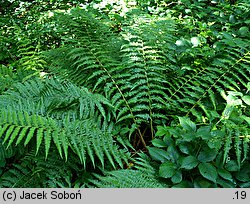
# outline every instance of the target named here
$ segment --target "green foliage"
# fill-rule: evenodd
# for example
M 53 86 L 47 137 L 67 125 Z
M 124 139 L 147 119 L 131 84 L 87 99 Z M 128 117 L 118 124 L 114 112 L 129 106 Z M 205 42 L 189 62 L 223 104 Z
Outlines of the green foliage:
M 238 179 L 238 175 L 244 169 L 249 167 L 249 156 L 243 152 L 248 152 L 249 148 L 249 140 L 248 125 L 239 123 L 236 125 L 233 121 L 234 117 L 225 119 L 224 118 L 223 125 L 219 125 L 220 121 L 215 124 L 201 124 L 197 125 L 187 117 L 179 117 L 179 124 L 175 126 L 164 128 L 160 126 L 158 128 L 159 134 L 162 139 L 157 138 L 152 141 L 153 147 L 148 147 L 149 153 L 152 158 L 159 163 L 159 176 L 171 180 L 174 186 L 179 187 L 238 187 L 248 185 L 249 170 L 245 175 L 246 180 Z M 187 184 L 190 180 L 192 183 Z
M 107 100 L 97 94 L 92 94 L 85 87 L 79 88 L 70 83 L 62 84 L 56 80 L 49 79 L 43 81 L 37 80 L 33 80 L 23 83 L 25 84 L 17 83 L 13 88 L 14 90 L 8 91 L 0 97 L 1 108 L 0 110 L 1 114 L 0 123 L 1 126 L 0 137 L 5 137 L 3 142 L 7 144 L 7 149 L 11 144 L 27 146 L 30 142 L 36 143 L 36 154 L 44 143 L 46 158 L 50 150 L 51 141 L 55 144 L 61 157 L 65 157 L 67 161 L 69 147 L 73 150 L 85 167 L 86 165 L 86 160 L 91 161 L 94 166 L 97 158 L 104 167 L 104 158 L 105 156 L 115 169 L 115 162 L 122 166 L 122 160 L 126 161 L 127 157 L 125 152 L 119 149 L 119 147 L 115 144 L 113 139 L 114 135 L 113 127 L 101 119 L 106 119 L 106 116 L 103 104 L 110 105 Z M 100 113 L 95 111 L 96 106 Z
M 112 171 L 108 172 L 104 172 L 104 176 L 96 175 L 95 174 L 96 179 L 92 179 L 91 181 L 92 185 L 102 188 L 161 188 L 168 187 L 168 185 L 167 185 L 160 181 L 160 180 L 152 163 L 146 155 L 142 154 L 140 154 L 140 158 L 138 158 L 133 164 L 132 162 L 132 167 L 129 167 L 128 169 Z
M 59 156 L 54 149 L 50 151 L 50 157 L 45 161 L 43 156 L 35 154 L 35 152 L 27 153 L 24 157 L 12 164 L 11 168 L 7 169 L 1 176 L 0 181 L 0 187 L 23 188 L 39 187 L 42 188 L 71 188 L 75 187 L 81 183 L 74 179 L 73 171 L 80 173 L 84 176 L 87 182 L 89 176 L 84 172 L 76 161 L 74 161 L 74 158 L 70 158 L 70 162 L 65 163 Z M 82 181 L 81 185 L 84 186 Z
M 249 187 L 249 134 L 250 116 L 249 111 L 250 99 L 249 94 L 250 86 L 249 67 L 250 63 L 249 12 L 249 4 L 248 0 L 228 1 L 198 1 L 182 0 L 177 2 L 160 0 L 152 1 L 139 0 L 135 1 L 73 1 L 55 0 L 39 1 L 4 1 L 0 1 L 0 183 L 0 187 L 240 187 Z M 138 155 L 139 150 L 147 153 Z

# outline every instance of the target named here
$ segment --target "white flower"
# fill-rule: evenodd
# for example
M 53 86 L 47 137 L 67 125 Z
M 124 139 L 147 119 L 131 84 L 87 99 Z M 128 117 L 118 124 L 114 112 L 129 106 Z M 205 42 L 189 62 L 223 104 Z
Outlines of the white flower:
M 193 43 L 193 47 L 197 47 L 200 43 L 200 41 L 198 37 L 192 37 L 191 40 L 192 45 Z

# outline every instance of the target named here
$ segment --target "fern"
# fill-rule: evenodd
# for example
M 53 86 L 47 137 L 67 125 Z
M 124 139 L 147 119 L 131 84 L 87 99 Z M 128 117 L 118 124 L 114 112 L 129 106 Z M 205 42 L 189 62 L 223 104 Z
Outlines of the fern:
M 96 22 L 83 11 L 73 10 L 72 13 L 77 14 L 78 18 L 68 17 L 65 15 L 61 17 L 68 22 L 68 29 L 74 30 L 76 35 L 72 40 L 73 42 L 77 39 L 79 47 L 68 48 L 62 48 L 69 60 L 65 64 L 61 64 L 62 72 L 58 73 L 63 77 L 68 77 L 75 83 L 82 85 L 83 83 L 100 93 L 105 95 L 110 100 L 116 111 L 115 116 L 116 123 L 120 124 L 126 121 L 130 121 L 130 129 L 137 131 L 144 146 L 146 146 L 143 135 L 141 126 L 149 123 L 150 134 L 153 139 L 154 132 L 154 123 L 159 119 L 166 119 L 164 112 L 168 104 L 165 103 L 167 97 L 165 86 L 167 83 L 165 76 L 168 70 L 172 71 L 172 67 L 166 67 L 166 62 L 171 59 L 170 55 L 166 56 L 161 49 L 161 42 L 170 45 L 170 41 L 173 40 L 174 25 L 172 21 L 168 20 L 159 21 L 158 19 L 143 26 L 142 17 L 138 18 L 136 23 L 123 33 L 124 41 L 120 51 L 113 45 L 108 51 L 106 46 L 112 44 L 119 45 L 122 41 L 106 28 L 102 26 L 97 30 L 91 21 Z M 57 52 L 47 53 L 48 57 L 54 57 L 59 56 L 53 64 L 52 70 L 54 71 L 58 61 L 62 56 L 62 49 Z M 77 28 L 83 23 L 87 30 Z M 159 32 L 166 37 L 159 40 Z M 157 36 L 148 35 L 153 32 Z M 118 57 L 117 53 L 121 54 Z
M 58 157 L 56 153 L 54 148 L 51 149 L 50 155 L 46 161 L 45 161 L 43 156 L 39 155 L 36 155 L 34 151 L 26 154 L 17 162 L 19 163 L 14 163 L 10 166 L 8 170 L 4 172 L 0 179 L 0 187 L 24 188 L 31 187 L 51 188 L 60 187 L 72 187 L 73 181 L 72 169 L 80 170 L 75 161 L 65 163 L 63 160 Z
M 93 85 L 92 81 L 87 79 L 98 70 L 99 74 L 103 73 L 111 67 L 116 66 L 119 62 L 119 56 L 117 59 L 117 53 L 119 50 L 119 41 L 112 39 L 114 38 L 113 34 L 109 31 L 108 27 L 101 23 L 90 14 L 92 13 L 77 8 L 71 10 L 71 15 L 58 13 L 55 16 L 59 24 L 58 29 L 64 28 L 62 32 L 65 33 L 65 29 L 70 31 L 70 35 L 65 42 L 66 46 L 45 54 L 48 59 L 52 61 L 50 68 L 51 69 L 60 76 L 71 80 L 78 85 L 83 85 L 88 87 L 89 82 Z M 60 70 L 58 73 L 58 66 Z
M 33 70 L 37 71 L 38 70 L 43 70 L 45 66 L 46 63 L 42 58 L 39 52 L 39 46 L 35 47 L 33 46 L 31 41 L 29 39 L 25 38 L 19 41 L 18 49 L 19 53 L 18 54 L 20 58 L 17 63 L 19 67 L 20 68 Z M 20 34 L 19 37 L 20 39 Z
M 173 82 L 171 84 L 182 84 L 181 86 L 177 87 L 175 92 L 170 95 L 169 100 L 171 101 L 175 108 L 180 110 L 188 115 L 192 113 L 192 114 L 196 116 L 201 120 L 201 114 L 199 114 L 197 108 L 201 108 L 205 113 L 208 106 L 203 103 L 210 98 L 212 103 L 215 107 L 215 92 L 219 93 L 224 89 L 239 91 L 247 87 L 247 82 L 250 80 L 249 75 L 249 60 L 250 52 L 247 52 L 242 55 L 242 54 L 238 47 L 228 49 L 222 57 L 216 57 L 210 67 L 202 68 L 192 73 L 192 72 L 186 77 L 176 78 L 176 82 L 178 79 L 178 83 Z M 207 118 L 211 118 L 211 115 L 206 114 Z
M 238 47 L 236 42 L 223 53 L 215 53 L 211 58 L 206 61 L 202 62 L 201 66 L 194 66 L 188 73 L 180 74 L 179 64 L 177 54 L 177 45 L 174 44 L 177 38 L 175 36 L 175 26 L 174 22 L 165 18 L 161 19 L 157 18 L 148 18 L 143 13 L 138 16 L 130 14 L 132 17 L 128 19 L 128 24 L 121 33 L 122 39 L 110 31 L 105 26 L 101 26 L 97 31 L 93 23 L 94 21 L 85 11 L 77 10 L 72 10 L 72 16 L 63 15 L 62 18 L 68 22 L 67 28 L 75 31 L 75 35 L 65 48 L 61 48 L 58 52 L 47 53 L 47 56 L 55 59 L 56 63 L 52 63 L 52 72 L 56 67 L 60 67 L 64 70 L 60 73 L 56 72 L 62 77 L 66 77 L 75 83 L 80 85 L 85 84 L 91 89 L 101 94 L 105 94 L 115 108 L 114 118 L 117 124 L 126 124 L 129 129 L 136 132 L 144 146 L 146 146 L 145 137 L 145 133 L 153 139 L 156 125 L 168 120 L 174 115 L 189 114 L 195 115 L 200 122 L 204 116 L 212 120 L 211 111 L 215 112 L 222 110 L 218 107 L 219 99 L 217 94 L 224 90 L 241 90 L 246 88 L 249 77 L 249 62 L 248 41 L 245 40 L 244 52 Z M 121 45 L 119 50 L 114 46 L 107 50 L 107 45 L 111 43 L 115 45 Z M 228 39 L 224 38 L 220 43 L 228 46 Z M 68 58 L 63 64 L 58 63 L 63 56 Z M 83 23 L 86 29 L 83 31 L 78 28 Z M 237 42 L 244 43 L 239 39 L 234 40 Z M 77 43 L 77 47 L 73 47 L 73 42 Z M 212 64 L 208 64 L 208 60 L 212 60 Z M 72 18 L 75 15 L 79 17 Z
M 18 154 L 22 154 L 23 152 L 23 150 L 19 148 L 15 148 L 12 146 L 7 149 L 6 146 L 7 145 L 2 144 L 3 141 L 0 137 L 0 175 L 1 175 L 5 168 L 7 163 L 8 163 L 8 159 L 9 160 L 14 157 L 14 156 Z M 18 156 L 16 156 L 15 159 L 18 159 Z
M 25 147 L 30 141 L 35 136 L 37 141 L 37 146 L 36 148 L 38 153 L 41 143 L 42 139 L 48 140 L 51 135 L 48 135 L 48 132 L 54 132 L 53 137 L 55 143 L 60 144 L 58 147 L 60 153 L 61 153 L 60 149 L 61 147 L 60 140 L 58 141 L 55 139 L 59 137 L 58 135 L 61 134 L 60 136 L 61 140 L 67 140 L 64 138 L 62 133 L 58 127 L 56 121 L 49 119 L 36 115 L 30 115 L 26 112 L 6 110 L 1 110 L 1 114 L 0 123 L 1 124 L 0 137 L 4 137 L 4 143 L 8 142 L 7 148 L 15 142 L 16 140 L 15 145 L 19 145 L 22 141 Z M 46 148 L 47 149 L 46 156 L 48 155 L 49 145 L 47 145 Z M 66 148 L 64 153 L 67 154 Z
M 176 116 L 189 115 L 198 122 L 214 124 L 214 120 L 222 116 L 213 128 L 225 130 L 224 138 L 219 134 L 209 144 L 219 150 L 223 150 L 222 159 L 225 164 L 233 153 L 240 168 L 243 162 L 248 160 L 249 152 L 249 131 L 245 124 L 233 122 L 231 114 L 234 110 L 227 106 L 220 95 L 229 90 L 244 92 L 248 90 L 250 54 L 249 38 L 241 39 L 247 33 L 246 28 L 231 35 L 223 31 L 218 33 L 214 28 L 204 21 L 208 27 L 204 28 L 195 21 L 193 26 L 189 21 L 196 19 L 187 12 L 187 21 L 181 17 L 175 19 L 176 11 L 154 15 L 169 8 L 165 5 L 160 9 L 147 6 L 151 11 L 129 8 L 122 20 L 111 12 L 94 10 L 90 5 L 86 10 L 79 7 L 70 9 L 66 12 L 52 10 L 54 15 L 49 17 L 47 12 L 35 15 L 34 27 L 39 27 L 34 31 L 29 31 L 33 24 L 25 22 L 29 14 L 37 9 L 28 8 L 24 19 L 18 17 L 18 26 L 13 20 L 13 31 L 3 28 L 3 48 L 0 48 L 10 58 L 2 57 L 4 64 L 0 68 L 0 163 L 0 187 L 71 187 L 75 186 L 120 187 L 166 187 L 158 177 L 153 164 L 143 157 L 135 161 L 132 168 L 124 169 L 124 166 L 129 165 L 129 148 L 138 147 L 142 144 L 145 150 L 148 141 L 154 138 L 156 125 L 171 124 Z M 214 41 L 201 43 L 196 48 L 188 39 L 196 32 L 200 39 Z M 5 46 L 9 32 L 14 40 L 9 47 L 18 48 L 11 53 Z M 247 3 L 242 3 L 238 9 L 247 11 Z M 229 29 L 243 25 L 229 23 Z M 185 25 L 183 30 L 177 30 L 177 25 Z M 193 5 L 192 9 L 197 10 L 199 4 Z M 185 8 L 187 4 L 178 4 L 181 8 Z M 128 142 L 133 136 L 133 146 Z M 95 171 L 94 176 L 86 171 Z M 243 23 L 248 25 L 247 16 Z M 214 21 L 215 12 L 210 20 Z M 15 153 L 21 149 L 22 153 Z M 186 29 L 191 33 L 185 33 Z
M 103 167 L 105 165 L 104 158 L 107 158 L 111 165 L 116 169 L 116 164 L 123 167 L 123 162 L 127 162 L 127 158 L 126 150 L 122 150 L 115 143 L 115 130 L 112 126 L 112 123 L 108 124 L 107 115 L 105 112 L 104 104 L 112 108 L 112 107 L 106 99 L 97 94 L 93 94 L 86 89 L 77 87 L 70 83 L 62 84 L 58 81 L 50 79 L 43 81 L 37 80 L 29 80 L 23 84 L 18 83 L 14 87 L 14 91 L 9 91 L 0 97 L 0 101 L 1 107 L 6 107 L 0 109 L 1 114 L 0 121 L 0 137 L 4 137 L 4 143 L 7 143 L 7 147 L 13 144 L 25 146 L 35 141 L 36 145 L 36 153 L 38 153 L 42 145 L 44 145 L 46 159 L 49 153 L 51 144 L 54 143 L 61 157 L 65 157 L 67 161 L 69 147 L 76 154 L 86 168 L 86 163 L 90 161 L 95 166 L 97 158 L 101 163 Z
M 134 166 L 134 169 L 126 169 L 115 171 L 108 172 L 104 172 L 105 176 L 95 175 L 95 177 L 99 180 L 90 180 L 93 185 L 102 188 L 164 188 L 168 187 L 167 185 L 160 181 L 158 177 L 156 175 L 156 171 L 145 155 L 141 154 L 137 161 L 136 159 Z

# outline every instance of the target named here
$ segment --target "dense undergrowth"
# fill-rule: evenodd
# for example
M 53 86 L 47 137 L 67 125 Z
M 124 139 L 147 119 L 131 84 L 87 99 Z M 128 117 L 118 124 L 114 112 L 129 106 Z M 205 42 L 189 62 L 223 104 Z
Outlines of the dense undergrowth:
M 66 1 L 62 0 L 34 1 L 2 1 L 0 9 L 0 149 L 0 187 L 115 187 L 146 188 L 175 187 L 194 188 L 207 187 L 250 187 L 250 160 L 249 155 L 250 111 L 250 36 L 249 31 L 250 5 L 247 0 L 229 1 L 187 0 L 175 1 L 138 1 Z

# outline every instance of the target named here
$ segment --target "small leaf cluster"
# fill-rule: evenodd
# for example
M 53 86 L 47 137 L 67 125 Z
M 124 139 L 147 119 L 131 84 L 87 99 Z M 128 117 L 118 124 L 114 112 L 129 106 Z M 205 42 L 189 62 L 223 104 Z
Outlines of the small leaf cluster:
M 233 125 L 227 125 L 220 128 L 216 128 L 211 125 L 200 124 L 198 126 L 187 117 L 179 117 L 179 124 L 171 127 L 163 126 L 159 126 L 156 135 L 158 137 L 151 141 L 153 146 L 148 147 L 149 153 L 153 159 L 159 163 L 159 176 L 167 179 L 166 183 L 172 182 L 173 187 L 226 187 L 245 187 L 249 185 L 249 178 L 250 174 L 249 167 L 249 158 L 246 152 L 249 148 L 249 144 L 247 142 L 249 139 L 249 135 L 245 133 L 247 135 L 240 137 L 239 130 L 235 130 Z M 232 140 L 235 140 L 235 149 L 232 145 Z

